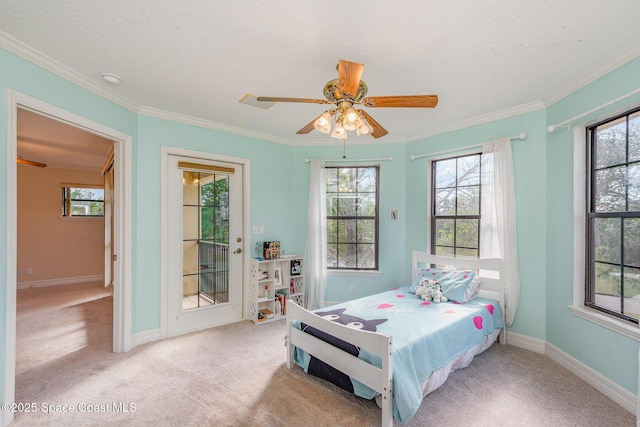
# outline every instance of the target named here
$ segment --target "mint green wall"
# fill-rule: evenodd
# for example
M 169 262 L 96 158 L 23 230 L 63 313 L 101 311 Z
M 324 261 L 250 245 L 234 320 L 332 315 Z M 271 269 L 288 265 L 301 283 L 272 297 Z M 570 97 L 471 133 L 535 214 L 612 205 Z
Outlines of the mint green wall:
M 138 139 L 137 154 L 140 161 L 135 168 L 135 197 L 141 206 L 150 207 L 141 214 L 134 230 L 136 251 L 133 302 L 134 333 L 160 327 L 160 288 L 161 274 L 160 251 L 160 216 L 161 146 L 172 147 L 241 158 L 250 160 L 251 179 L 250 186 L 251 198 L 250 225 L 264 225 L 265 235 L 255 236 L 245 250 L 253 249 L 256 240 L 279 240 L 286 251 L 293 246 L 290 225 L 293 217 L 291 192 L 292 174 L 291 147 L 213 130 L 155 118 L 140 116 L 138 126 Z
M 7 89 L 13 90 L 51 104 L 109 127 L 131 135 L 136 135 L 136 114 L 75 85 L 0 48 L 0 88 L 2 88 L 2 99 L 0 103 L 0 164 L 4 165 L 15 159 L 6 159 L 7 129 Z M 7 182 L 5 165 L 0 174 L 0 243 L 0 269 L 3 273 L 0 279 L 0 379 L 2 386 L 0 390 L 4 401 L 5 366 L 6 320 L 6 302 L 4 297 L 6 293 L 6 253 L 7 235 L 6 231 L 7 187 L 17 184 Z M 133 210 L 135 215 L 136 205 L 134 200 Z
M 509 330 L 539 339 L 545 339 L 545 282 L 543 274 L 545 267 L 544 251 L 545 247 L 545 193 L 546 119 L 544 109 L 534 112 L 471 127 L 407 144 L 407 154 L 418 155 L 465 147 L 501 138 L 526 133 L 526 140 L 514 140 L 512 147 L 514 163 L 519 266 L 521 285 L 521 300 L 515 321 Z M 408 258 L 412 249 L 428 250 L 426 213 L 429 209 L 430 197 L 427 182 L 429 175 L 428 158 L 408 160 L 406 173 L 407 189 L 406 196 L 409 215 L 406 232 L 407 244 L 405 250 Z M 460 153 L 450 153 L 445 156 L 455 155 Z
M 330 276 L 326 300 L 340 301 L 381 291 L 391 284 L 404 284 L 410 281 L 409 265 L 411 249 L 426 249 L 426 215 L 428 202 L 426 159 L 411 161 L 409 155 L 462 147 L 524 132 L 528 138 L 513 143 L 516 180 L 519 256 L 521 279 L 521 304 L 511 331 L 549 342 L 634 393 L 637 389 L 637 365 L 638 343 L 570 315 L 567 309 L 573 296 L 572 137 L 570 132 L 559 130 L 552 134 L 546 133 L 546 126 L 563 120 L 637 88 L 640 60 L 636 60 L 546 109 L 487 123 L 405 144 L 347 145 L 347 156 L 353 158 L 394 157 L 393 162 L 381 162 L 380 215 L 380 278 Z M 160 146 L 169 146 L 251 159 L 250 225 L 264 225 L 265 234 L 252 237 L 250 248 L 259 240 L 279 240 L 288 252 L 304 253 L 305 245 L 309 163 L 304 158 L 341 158 L 343 146 L 328 139 L 328 145 L 307 147 L 281 145 L 194 126 L 138 115 L 97 96 L 5 51 L 0 50 L 0 87 L 13 89 L 133 136 L 133 333 L 157 329 L 160 324 Z M 0 174 L 0 223 L 6 224 L 6 186 L 6 174 Z M 0 164 L 6 164 L 6 120 L 0 120 Z M 0 271 L 6 271 L 6 229 L 0 226 Z M 0 301 L 0 343 L 5 344 L 6 306 Z M 400 208 L 400 222 L 388 222 L 389 208 Z M 4 346 L 0 354 L 0 381 L 4 382 Z M 0 105 L 0 117 L 6 117 L 6 96 Z M 0 295 L 7 294 L 4 276 L 0 282 Z M 356 294 L 348 294 L 348 284 L 356 284 Z
M 405 225 L 407 220 L 405 214 L 405 170 L 407 159 L 404 144 L 379 144 L 371 145 L 359 143 L 355 145 L 347 145 L 346 152 L 347 159 L 360 159 L 393 157 L 393 161 L 372 162 L 380 165 L 379 237 L 380 237 L 379 277 L 349 276 L 332 275 L 328 277 L 326 301 L 343 301 L 357 297 L 368 295 L 388 289 L 390 284 L 408 284 L 409 276 L 407 272 L 408 261 L 405 257 Z M 298 147 L 294 148 L 292 157 L 294 182 L 293 187 L 295 216 L 294 221 L 295 236 L 298 243 L 296 250 L 304 253 L 304 244 L 306 236 L 306 217 L 308 197 L 308 180 L 310 164 L 304 162 L 305 158 L 332 159 L 341 159 L 343 154 L 343 145 L 328 138 L 327 146 Z M 390 208 L 398 208 L 400 221 L 395 222 L 388 221 Z M 328 165 L 361 165 L 370 163 L 356 162 L 331 163 Z M 355 294 L 349 294 L 348 290 L 350 284 L 355 285 Z
M 547 212 L 546 271 L 547 293 L 546 303 L 547 341 L 591 367 L 633 393 L 637 393 L 638 363 L 638 342 L 625 337 L 570 314 L 567 308 L 573 300 L 573 130 L 559 129 L 547 135 Z M 640 59 L 636 59 L 551 106 L 547 110 L 548 124 L 560 123 L 638 89 L 638 77 L 640 73 Z M 630 106 L 640 104 L 640 95 L 625 100 L 612 108 L 602 109 L 578 120 L 574 125 L 582 125 L 618 112 L 622 112 Z

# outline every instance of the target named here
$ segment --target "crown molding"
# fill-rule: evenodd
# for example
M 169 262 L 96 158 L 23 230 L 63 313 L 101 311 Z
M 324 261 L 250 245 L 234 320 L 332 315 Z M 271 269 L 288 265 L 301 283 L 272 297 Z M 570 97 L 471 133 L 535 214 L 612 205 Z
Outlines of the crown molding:
M 256 139 L 287 145 L 292 145 L 292 141 L 290 140 L 263 133 L 249 130 L 225 124 L 178 113 L 143 106 L 136 111 L 142 115 L 181 123 L 220 131 Z
M 547 107 L 561 100 L 583 88 L 600 78 L 640 56 L 640 44 L 632 47 L 627 51 L 613 57 L 608 60 L 602 61 L 601 66 L 594 69 L 578 78 L 573 80 L 571 84 L 565 87 L 543 101 Z
M 416 141 L 422 139 L 471 127 L 519 115 L 541 110 L 546 108 L 545 104 L 539 100 L 524 104 L 522 104 L 517 106 L 485 114 L 466 120 L 458 122 L 454 124 L 433 129 L 426 133 L 414 136 L 415 137 L 410 138 L 410 142 Z
M 136 103 L 125 97 L 107 89 L 81 74 L 67 67 L 20 41 L 1 31 L 0 32 L 0 47 L 36 65 L 61 77 L 75 84 L 80 87 L 90 91 L 131 111 L 136 111 L 140 106 Z
M 0 30 L 0 47 L 93 93 L 133 112 L 144 115 L 216 130 L 260 140 L 291 146 L 318 146 L 327 145 L 327 140 L 323 138 L 316 138 L 307 140 L 283 138 L 268 134 L 253 131 L 212 121 L 144 106 L 137 103 L 104 87 L 90 79 L 52 59 L 22 42 Z M 640 45 L 607 61 L 604 61 L 602 66 L 583 76 L 574 80 L 572 84 L 557 92 L 549 98 L 482 115 L 450 125 L 432 129 L 427 132 L 406 138 L 402 137 L 388 137 L 380 141 L 367 138 L 358 139 L 354 138 L 346 140 L 350 145 L 377 144 L 399 144 L 411 142 L 462 129 L 543 109 L 573 93 L 603 76 L 638 57 L 640 53 Z

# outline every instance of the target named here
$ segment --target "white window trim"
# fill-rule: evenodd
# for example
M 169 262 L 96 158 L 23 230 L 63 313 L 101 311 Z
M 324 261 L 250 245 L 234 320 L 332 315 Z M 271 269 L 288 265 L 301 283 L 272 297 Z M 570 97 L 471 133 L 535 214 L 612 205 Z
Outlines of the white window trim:
M 574 227 L 573 231 L 574 237 L 574 252 L 573 273 L 574 281 L 573 304 L 568 306 L 570 313 L 578 317 L 615 332 L 633 340 L 640 341 L 640 328 L 628 322 L 613 317 L 584 305 L 585 295 L 585 275 L 586 267 L 585 263 L 586 239 L 585 235 L 586 223 L 586 179 L 587 175 L 586 164 L 586 126 L 575 126 L 574 131 L 573 163 L 574 167 L 574 192 L 573 201 Z
M 327 269 L 327 276 L 349 276 L 376 277 L 380 277 L 382 274 L 380 270 L 359 270 L 337 269 Z
M 90 184 L 81 184 L 65 183 L 61 183 L 61 188 L 65 190 L 65 194 L 63 203 L 67 204 L 67 188 L 95 189 L 99 189 L 104 191 L 104 185 Z M 103 211 L 103 215 L 65 215 L 66 206 L 63 206 L 63 212 L 61 216 L 62 220 L 90 219 L 97 219 L 104 220 L 104 209 Z M 105 202 L 103 198 L 102 202 L 104 207 Z

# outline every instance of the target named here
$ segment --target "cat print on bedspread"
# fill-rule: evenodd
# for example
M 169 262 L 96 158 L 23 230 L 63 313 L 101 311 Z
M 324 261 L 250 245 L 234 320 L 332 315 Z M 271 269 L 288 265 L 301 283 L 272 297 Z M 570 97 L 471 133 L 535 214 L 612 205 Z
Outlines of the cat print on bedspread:
M 308 373 L 326 380 L 352 393 L 354 392 L 353 384 L 348 376 L 311 355 L 308 367 Z M 377 326 L 387 321 L 387 319 L 378 319 L 368 320 L 354 316 L 349 315 L 344 313 L 345 308 L 323 312 L 314 313 L 324 318 L 349 327 L 373 332 L 377 332 Z M 318 330 L 303 323 L 302 330 L 333 345 L 334 346 L 357 357 L 360 350 L 357 346 L 351 344 Z

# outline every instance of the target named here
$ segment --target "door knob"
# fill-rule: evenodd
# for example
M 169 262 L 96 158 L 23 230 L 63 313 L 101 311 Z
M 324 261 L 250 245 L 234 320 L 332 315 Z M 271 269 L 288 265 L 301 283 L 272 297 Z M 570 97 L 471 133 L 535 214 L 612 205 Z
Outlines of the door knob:
M 238 254 L 242 253 L 242 249 L 241 248 L 237 248 L 234 252 L 234 254 Z

